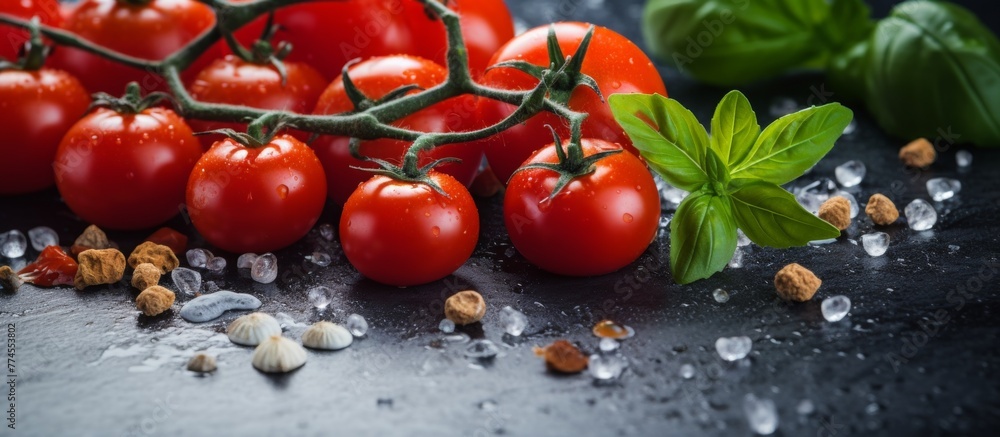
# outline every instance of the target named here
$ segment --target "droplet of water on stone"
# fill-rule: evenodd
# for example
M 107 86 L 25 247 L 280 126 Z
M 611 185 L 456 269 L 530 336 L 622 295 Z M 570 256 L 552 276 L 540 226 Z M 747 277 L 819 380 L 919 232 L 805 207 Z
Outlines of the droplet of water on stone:
M 852 187 L 861 183 L 866 174 L 866 167 L 863 162 L 855 160 L 851 160 L 835 168 L 835 176 L 840 184 L 845 187 Z
M 929 203 L 921 199 L 916 199 L 905 207 L 904 212 L 910 228 L 916 231 L 923 231 L 931 229 L 937 221 L 937 212 Z
M 798 403 L 796 408 L 796 412 L 801 415 L 809 415 L 811 414 L 816 410 L 812 401 L 808 399 L 804 399 Z
M 224 271 L 227 265 L 226 259 L 222 257 L 212 257 L 207 261 L 205 268 L 210 271 L 214 273 L 220 273 Z
M 610 338 L 602 338 L 599 343 L 599 349 L 603 352 L 612 352 L 620 348 L 620 342 L 614 339 Z
M 326 267 L 332 264 L 332 258 L 329 254 L 322 252 L 317 251 L 312 253 L 308 258 L 314 264 L 321 267 Z
M 326 223 L 319 226 L 319 233 L 322 238 L 328 241 L 333 241 L 335 237 L 335 231 L 333 225 Z
M 258 257 L 258 255 L 254 253 L 246 253 L 239 256 L 237 263 L 237 269 L 250 269 L 255 261 Z
M 209 260 L 214 257 L 210 251 L 204 249 L 196 248 L 187 251 L 186 256 L 189 266 L 195 268 L 205 268 Z
M 952 254 L 956 253 L 960 250 L 960 246 L 956 245 L 948 245 L 949 253 Z
M 715 289 L 712 294 L 715 301 L 719 303 L 726 303 L 730 299 L 730 295 L 726 290 L 722 289 Z
M 752 348 L 752 340 L 746 336 L 740 336 L 736 337 L 726 337 L 718 338 L 715 344 L 717 352 L 725 361 L 734 361 L 739 360 L 747 356 L 750 352 Z
M 733 256 L 728 264 L 729 268 L 738 269 L 744 266 L 743 258 L 744 260 L 744 253 L 741 249 L 737 248 L 733 255 Z
M 592 377 L 598 380 L 607 380 L 619 378 L 626 366 L 625 359 L 619 355 L 604 355 L 594 354 L 589 357 L 588 370 Z
M 737 247 L 744 247 L 750 245 L 752 242 L 745 234 L 741 229 L 737 229 Z
M 880 411 L 880 407 L 878 403 L 873 402 L 873 403 L 868 404 L 865 408 L 865 412 L 870 415 L 874 415 L 878 413 Z
M 22 232 L 16 230 L 12 230 L 0 236 L 0 255 L 12 259 L 19 258 L 25 255 L 28 244 L 27 239 Z
M 680 368 L 680 374 L 682 378 L 686 379 L 690 379 L 694 377 L 695 373 L 695 369 L 693 365 L 685 363 Z
M 827 298 L 822 301 L 821 310 L 824 318 L 830 322 L 836 322 L 842 320 L 849 312 L 851 308 L 851 300 L 845 296 L 840 295 Z
M 50 246 L 59 246 L 59 238 L 57 233 L 51 228 L 43 226 L 36 227 L 28 231 L 28 236 L 32 246 L 37 251 L 41 251 Z
M 516 337 L 522 335 L 528 324 L 528 320 L 525 314 L 506 305 L 501 311 L 500 320 L 505 332 Z
M 973 155 L 969 151 L 965 150 L 961 150 L 956 153 L 956 162 L 959 167 L 963 168 L 970 167 L 972 163 L 973 159 Z
M 444 333 L 449 334 L 455 332 L 456 326 L 454 322 L 446 318 L 441 320 L 438 326 L 439 330 Z
M 835 182 L 828 178 L 822 178 L 805 186 L 797 191 L 796 198 L 803 207 L 812 213 L 817 213 L 820 206 L 833 195 L 837 193 L 839 190 Z
M 330 288 L 322 285 L 311 288 L 307 291 L 307 299 L 312 306 L 319 310 L 325 310 L 334 298 L 334 291 Z
M 775 405 L 773 401 L 769 399 L 762 399 L 758 398 L 752 394 L 747 394 L 744 399 L 743 407 L 749 426 L 754 433 L 762 435 L 769 435 L 775 432 L 778 427 L 778 417 Z
M 687 191 L 674 187 L 664 182 L 664 186 L 660 190 L 661 195 L 664 201 L 667 203 L 675 205 L 679 205 L 689 194 Z
M 489 359 L 494 357 L 499 353 L 499 349 L 492 341 L 485 339 L 480 339 L 473 341 L 466 347 L 465 356 L 469 358 L 480 359 Z
M 926 182 L 926 187 L 929 194 L 934 201 L 943 201 L 951 198 L 961 191 L 962 186 L 960 181 L 955 179 L 938 177 L 930 179 Z
M 351 314 L 347 319 L 345 324 L 348 330 L 356 337 L 361 337 L 365 336 L 368 331 L 369 327 L 367 322 L 364 317 L 357 314 Z
M 257 282 L 267 284 L 274 282 L 277 277 L 278 272 L 277 259 L 275 255 L 271 253 L 265 253 L 257 258 L 252 265 L 251 270 L 251 278 Z
M 176 288 L 182 293 L 189 296 L 193 296 L 201 291 L 202 279 L 201 274 L 196 271 L 181 267 L 177 267 L 170 274 Z
M 883 232 L 874 232 L 876 233 L 866 234 L 861 237 L 863 248 L 869 255 L 875 257 L 882 256 L 886 252 L 889 245 L 889 235 Z

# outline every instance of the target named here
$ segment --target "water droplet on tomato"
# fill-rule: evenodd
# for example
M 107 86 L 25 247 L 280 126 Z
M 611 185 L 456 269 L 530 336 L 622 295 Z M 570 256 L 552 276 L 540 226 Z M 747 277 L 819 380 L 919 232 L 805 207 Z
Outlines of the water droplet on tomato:
M 626 212 L 623 216 L 623 221 L 626 223 L 631 223 L 634 219 L 634 218 L 631 214 L 627 213 Z
M 438 237 L 440 234 L 440 228 L 436 226 L 435 226 L 431 228 L 431 233 L 432 231 L 433 236 Z
M 622 85 L 621 82 L 617 81 L 613 81 L 611 84 L 611 86 L 613 89 L 617 89 L 621 88 Z
M 431 213 L 430 212 L 426 212 L 424 213 L 425 217 L 431 217 Z
M 282 199 L 284 199 L 287 197 L 289 190 L 287 186 L 283 184 L 277 187 L 277 192 L 278 196 Z

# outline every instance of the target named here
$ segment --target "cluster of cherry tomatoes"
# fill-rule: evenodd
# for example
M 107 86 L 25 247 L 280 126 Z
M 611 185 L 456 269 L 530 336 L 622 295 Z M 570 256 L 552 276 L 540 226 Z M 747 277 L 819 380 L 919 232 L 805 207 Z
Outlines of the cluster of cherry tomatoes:
M 193 133 L 223 128 L 246 129 L 246 124 L 186 120 L 159 104 L 129 112 L 103 106 L 88 112 L 89 93 L 122 94 L 129 82 L 136 82 L 147 92 L 168 90 L 160 77 L 72 48 L 58 47 L 43 68 L 33 71 L 10 69 L 0 72 L 0 126 L 7 134 L 0 147 L 8 163 L 0 174 L 0 194 L 30 193 L 55 184 L 69 208 L 83 219 L 109 229 L 148 229 L 169 220 L 185 206 L 194 225 L 210 244 L 234 253 L 270 251 L 291 245 L 313 228 L 328 198 L 343 208 L 339 237 L 349 261 L 363 274 L 382 283 L 404 286 L 431 282 L 452 273 L 469 258 L 479 238 L 479 215 L 468 190 L 485 156 L 498 178 L 506 184 L 505 219 L 513 243 L 528 260 L 549 272 L 590 276 L 614 271 L 637 259 L 653 239 L 659 219 L 659 197 L 650 173 L 640 159 L 628 151 L 599 160 L 591 173 L 574 180 L 555 197 L 550 196 L 559 174 L 542 169 L 515 171 L 528 162 L 557 162 L 550 126 L 563 138 L 570 137 L 566 121 L 545 112 L 512 129 L 480 141 L 442 146 L 421 155 L 422 165 L 444 157 L 460 158 L 429 172 L 441 191 L 424 184 L 400 181 L 361 170 L 374 165 L 351 157 L 347 138 L 324 136 L 307 145 L 308 132 L 289 131 L 256 148 L 222 136 L 195 137 Z M 190 94 L 200 101 L 315 114 L 337 114 L 355 110 L 339 72 L 352 59 L 362 59 L 348 68 L 353 84 L 372 101 L 408 84 L 428 88 L 446 81 L 444 28 L 415 0 L 353 0 L 299 4 L 279 9 L 273 20 L 280 25 L 272 40 L 292 44 L 282 72 L 272 63 L 235 56 L 223 42 L 207 52 L 183 73 Z M 0 13 L 39 18 L 100 45 L 137 58 L 163 59 L 216 24 L 213 10 L 195 0 L 88 0 L 61 10 L 56 0 L 28 0 L 0 4 Z M 539 79 L 516 69 L 487 67 L 507 60 L 549 66 L 548 25 L 516 36 L 504 0 L 452 0 L 448 4 L 460 12 L 474 80 L 496 89 L 529 90 Z M 581 71 L 597 82 L 603 96 L 624 92 L 667 93 L 654 65 L 638 47 L 612 30 L 597 27 Z M 427 107 L 393 124 L 427 132 L 469 131 L 497 123 L 517 108 L 510 104 L 462 95 Z M 632 147 L 603 98 L 588 87 L 578 87 L 567 102 L 570 109 L 590 113 L 583 126 L 583 154 Z M 410 144 L 393 140 L 372 140 L 361 144 L 362 155 L 398 163 Z M 555 29 L 563 53 L 574 53 L 590 26 L 580 23 L 558 23 Z M 13 60 L 24 31 L 2 26 L 0 55 Z M 265 16 L 234 32 L 235 39 L 249 48 L 264 31 Z

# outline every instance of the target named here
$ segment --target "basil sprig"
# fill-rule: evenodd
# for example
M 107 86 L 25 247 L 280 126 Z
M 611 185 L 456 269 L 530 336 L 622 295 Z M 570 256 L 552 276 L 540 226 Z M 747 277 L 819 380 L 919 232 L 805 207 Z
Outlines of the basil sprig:
M 952 3 L 922 0 L 905 1 L 896 6 L 888 17 L 874 22 L 863 0 L 649 0 L 644 11 L 643 28 L 648 44 L 660 58 L 703 82 L 730 87 L 779 76 L 791 70 L 810 69 L 827 71 L 837 100 L 863 101 L 883 130 L 904 139 L 945 137 L 949 141 L 974 143 L 981 146 L 1000 147 L 1000 40 L 969 11 Z
M 691 193 L 679 206 L 671 222 L 671 268 L 676 282 L 685 284 L 709 277 L 724 268 L 731 259 L 737 247 L 737 228 L 758 245 L 781 248 L 805 245 L 810 241 L 833 238 L 841 235 L 838 229 L 804 209 L 791 194 L 779 186 L 800 176 L 827 154 L 853 117 L 851 110 L 836 103 L 806 109 L 783 117 L 761 130 L 749 101 L 739 91 L 731 91 L 718 105 L 711 122 L 712 138 L 692 113 L 676 101 L 659 95 L 614 94 L 608 99 L 614 115 L 650 167 L 668 183 Z

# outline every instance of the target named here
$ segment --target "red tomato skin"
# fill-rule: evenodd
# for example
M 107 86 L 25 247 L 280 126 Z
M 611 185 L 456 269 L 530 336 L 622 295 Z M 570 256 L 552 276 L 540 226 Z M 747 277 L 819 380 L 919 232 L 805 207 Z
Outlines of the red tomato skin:
M 666 89 L 654 64 L 637 46 L 622 36 L 607 28 L 597 26 L 581 71 L 596 80 L 604 97 L 617 93 L 638 93 L 666 95 Z M 552 139 L 546 124 L 555 127 L 562 138 L 569 138 L 568 125 L 556 116 L 546 112 L 537 115 L 526 122 L 482 141 L 487 159 L 500 180 L 506 182 L 523 161 L 534 151 L 548 144 Z M 570 109 L 590 113 L 583 125 L 583 137 L 600 139 L 620 144 L 627 150 L 637 155 L 628 137 L 614 119 L 609 105 L 588 87 L 580 86 L 574 90 L 569 102 Z M 549 26 L 542 26 L 515 37 L 495 54 L 489 64 L 513 60 L 521 60 L 537 65 L 545 66 L 549 64 L 547 41 Z M 538 80 L 523 72 L 508 68 L 489 70 L 480 81 L 484 85 L 513 90 L 527 90 L 537 85 Z M 589 26 L 584 23 L 564 22 L 554 24 L 561 48 L 566 55 L 574 54 Z M 480 99 L 479 112 L 483 121 L 490 124 L 500 121 L 515 110 L 515 106 L 487 99 Z
M 570 276 L 594 276 L 614 272 L 636 260 L 654 239 L 660 219 L 660 196 L 650 172 L 638 158 L 626 151 L 602 159 L 596 163 L 594 172 L 572 181 L 554 198 L 549 198 L 558 178 L 557 172 L 541 169 L 529 169 L 516 173 L 510 181 L 504 200 L 504 215 L 506 228 L 515 247 L 529 262 L 548 272 Z M 582 145 L 586 156 L 605 150 L 622 149 L 619 145 L 600 140 L 584 139 Z M 525 163 L 558 163 L 555 147 L 551 145 L 535 152 Z
M 60 142 L 65 134 L 86 111 L 90 103 L 90 96 L 79 82 L 67 73 L 57 70 L 43 69 L 34 72 L 11 70 L 0 72 L 0 131 L 5 132 L 0 142 L 0 155 L 7 164 L 0 173 L 0 195 L 23 194 L 38 191 L 52 186 L 55 182 L 52 166 Z
M 151 0 L 148 4 L 140 5 L 118 0 L 85 0 L 74 9 L 66 24 L 66 29 L 90 41 L 125 54 L 144 59 L 159 60 L 167 57 L 210 28 L 216 22 L 212 8 L 193 0 Z M 129 82 L 137 81 L 145 92 L 167 90 L 166 81 L 153 73 L 115 63 L 78 49 L 61 48 L 53 54 L 52 61 L 54 65 L 67 71 L 79 78 L 86 88 L 92 92 L 104 92 L 114 95 L 121 95 Z M 189 78 L 219 54 L 213 50 L 206 54 L 185 71 L 185 78 Z
M 445 68 L 428 60 L 411 56 L 391 56 L 370 59 L 352 67 L 349 73 L 353 82 L 368 98 L 377 99 L 400 86 L 416 84 L 426 89 L 444 82 L 448 74 Z M 372 173 L 350 167 L 377 168 L 374 164 L 357 160 L 350 155 L 348 137 L 321 136 L 312 145 L 326 168 L 330 198 L 342 206 L 359 184 L 369 179 Z M 396 121 L 393 125 L 426 132 L 443 132 L 472 130 L 480 124 L 476 117 L 474 98 L 470 96 L 461 96 L 439 103 Z M 446 157 L 460 158 L 461 162 L 443 164 L 435 169 L 452 176 L 465 186 L 470 185 L 478 171 L 483 155 L 481 146 L 474 142 L 442 146 L 421 155 L 421 165 Z M 354 109 L 344 90 L 342 78 L 338 78 L 323 92 L 313 114 L 336 114 L 350 111 Z M 378 158 L 391 162 L 400 163 L 411 142 L 381 139 L 362 142 L 361 153 L 366 156 Z
M 6 14 L 26 19 L 38 16 L 42 24 L 55 27 L 63 27 L 64 19 L 58 0 L 2 0 L 0 4 L 0 14 Z M 10 61 L 16 60 L 24 43 L 28 41 L 30 35 L 27 31 L 11 26 L 0 26 L 0 56 Z
M 503 45 L 515 36 L 515 29 L 510 11 L 503 0 L 451 0 L 447 5 L 459 13 L 462 31 L 468 53 L 470 70 L 475 78 L 480 77 L 488 66 L 491 58 Z M 408 16 L 417 34 L 421 36 L 420 51 L 416 54 L 435 61 L 442 65 L 446 65 L 447 39 L 444 25 L 439 19 L 426 15 L 420 2 L 406 2 L 406 7 L 411 9 Z
M 201 154 L 200 146 L 190 129 L 179 116 L 171 110 L 163 108 L 149 108 L 137 114 L 120 114 L 109 109 L 100 108 L 86 116 L 74 125 L 62 140 L 57 151 L 54 166 L 57 187 L 68 207 L 81 218 L 102 228 L 118 230 L 132 230 L 145 229 L 161 224 L 179 213 L 184 200 L 184 183 Z
M 202 102 L 232 104 L 262 109 L 290 111 L 296 113 L 308 113 L 312 110 L 328 82 L 313 68 L 299 62 L 285 62 L 286 82 L 283 86 L 281 76 L 273 65 L 260 65 L 244 61 L 234 55 L 228 55 L 215 61 L 199 73 L 189 87 L 189 91 L 195 99 Z M 190 120 L 189 124 L 196 133 L 226 128 L 242 131 L 246 130 L 246 123 L 233 123 Z M 224 139 L 223 135 L 203 135 L 198 137 L 206 150 L 216 142 Z M 296 132 L 295 136 L 304 141 L 308 139 L 308 134 Z
M 397 181 L 385 176 L 375 176 L 358 187 L 345 204 L 339 227 L 342 247 L 350 263 L 364 276 L 382 284 L 402 287 L 420 285 L 441 279 L 453 273 L 471 256 L 479 236 L 479 215 L 472 197 L 463 185 L 450 176 L 433 171 L 429 175 L 449 196 L 444 196 L 424 184 Z
M 315 224 L 323 210 L 326 196 L 325 177 L 322 166 L 311 149 L 293 136 L 280 134 L 265 146 L 257 148 L 246 147 L 228 138 L 215 144 L 197 163 L 188 180 L 186 196 L 188 212 L 195 227 L 208 242 L 219 248 L 232 253 L 264 253 L 284 248 L 301 239 Z

